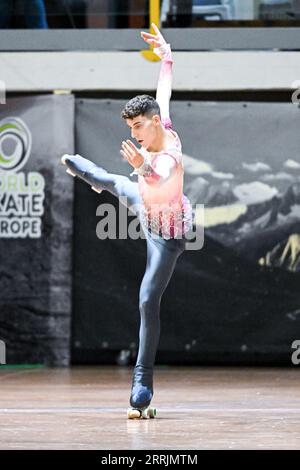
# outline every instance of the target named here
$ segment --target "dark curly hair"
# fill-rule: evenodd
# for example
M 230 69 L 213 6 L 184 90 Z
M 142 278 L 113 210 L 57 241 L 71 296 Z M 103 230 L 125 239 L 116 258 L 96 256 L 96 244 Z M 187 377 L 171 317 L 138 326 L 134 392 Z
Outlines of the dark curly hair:
M 159 104 L 157 102 L 153 97 L 149 95 L 144 94 L 136 96 L 127 102 L 121 113 L 121 117 L 125 119 L 132 119 L 137 116 L 140 115 L 151 117 L 156 114 L 161 117 Z

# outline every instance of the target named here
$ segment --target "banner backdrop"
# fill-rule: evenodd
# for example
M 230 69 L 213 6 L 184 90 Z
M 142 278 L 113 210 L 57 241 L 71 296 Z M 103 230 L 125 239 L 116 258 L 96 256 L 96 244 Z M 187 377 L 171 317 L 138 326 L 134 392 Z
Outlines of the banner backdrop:
M 203 250 L 185 252 L 179 259 L 175 273 L 163 297 L 161 305 L 161 337 L 157 362 L 237 363 L 255 363 L 292 364 L 293 342 L 300 339 L 300 156 L 300 112 L 297 106 L 285 103 L 195 102 L 171 101 L 171 112 L 174 128 L 180 135 L 183 146 L 185 173 L 185 191 L 193 204 L 205 204 L 205 237 Z M 116 199 L 105 191 L 98 196 L 87 184 L 76 180 L 74 257 L 73 362 L 102 362 L 114 360 L 120 363 L 133 362 L 136 354 L 139 322 L 138 301 L 138 290 L 145 269 L 146 253 L 144 240 L 99 240 L 96 235 L 96 226 L 100 219 L 96 215 L 97 205 L 109 202 L 118 207 Z M 130 167 L 122 160 L 119 152 L 122 140 L 130 137 L 129 129 L 119 115 L 125 100 L 104 100 L 82 99 L 76 101 L 76 130 L 77 152 L 99 164 L 111 172 L 129 175 Z
M 74 96 L 45 95 L 43 96 L 8 98 L 6 104 L 0 107 L 0 277 L 1 281 L 0 298 L 0 339 L 6 350 L 6 363 L 11 364 L 38 363 L 56 365 L 67 365 L 69 361 L 71 298 L 71 259 L 73 192 L 73 180 L 66 175 L 59 164 L 62 153 L 74 151 Z
M 98 195 L 79 179 L 75 179 L 75 203 L 73 212 L 74 181 L 60 164 L 60 155 L 76 151 L 112 172 L 129 176 L 131 169 L 119 153 L 122 140 L 130 137 L 130 130 L 119 116 L 125 100 L 77 99 L 74 119 L 74 96 L 44 96 L 9 98 L 0 110 L 0 363 L 35 363 L 66 365 L 70 363 L 71 314 L 72 310 L 72 359 L 74 363 L 134 363 L 138 343 L 139 316 L 138 305 L 139 287 L 145 270 L 146 256 L 146 240 L 121 238 L 100 240 L 95 233 L 101 218 L 96 212 L 100 205 L 110 203 L 120 213 L 118 201 L 106 191 Z M 292 364 L 293 346 L 299 341 L 300 303 L 300 205 L 299 108 L 291 103 L 228 103 L 171 101 L 171 114 L 174 127 L 182 139 L 185 171 L 185 191 L 197 212 L 196 204 L 205 204 L 205 230 L 204 247 L 197 251 L 187 251 L 179 258 L 175 272 L 161 302 L 161 337 L 157 359 L 161 363 L 234 364 Z M 73 268 L 70 260 L 73 241 Z M 129 214 L 128 223 L 135 219 Z M 76 144 L 74 149 L 74 123 Z

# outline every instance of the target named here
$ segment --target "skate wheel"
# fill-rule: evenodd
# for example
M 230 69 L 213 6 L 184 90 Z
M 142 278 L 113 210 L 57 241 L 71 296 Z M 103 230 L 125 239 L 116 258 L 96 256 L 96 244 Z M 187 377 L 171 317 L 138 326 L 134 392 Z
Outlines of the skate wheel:
M 149 407 L 145 409 L 142 412 L 143 419 L 144 418 L 155 418 L 156 414 L 156 410 L 155 408 L 151 408 Z
M 150 418 L 149 409 L 150 408 L 146 408 L 146 409 L 141 410 L 141 417 L 144 419 L 148 419 Z
M 149 417 L 151 418 L 155 418 L 157 413 L 157 412 L 156 408 L 149 408 Z
M 92 189 L 93 190 L 98 193 L 100 194 L 102 191 L 102 190 L 97 188 L 93 186 L 91 187 Z
M 72 170 L 68 168 L 66 171 L 67 173 L 74 177 L 76 176 L 76 174 L 72 172 Z
M 68 155 L 64 154 L 61 158 L 61 163 L 64 165 L 66 165 L 66 159 Z
M 127 415 L 128 419 L 136 419 L 141 417 L 141 413 L 140 410 L 136 409 L 129 408 L 127 411 Z

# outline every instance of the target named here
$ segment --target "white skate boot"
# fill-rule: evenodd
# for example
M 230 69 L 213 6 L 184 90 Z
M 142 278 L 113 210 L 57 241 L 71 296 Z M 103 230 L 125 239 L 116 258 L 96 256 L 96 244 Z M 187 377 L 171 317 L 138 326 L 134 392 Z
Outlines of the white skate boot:
M 70 157 L 82 157 L 78 154 L 74 155 L 64 154 L 61 158 L 61 163 L 64 165 L 68 166 L 68 164 L 67 159 Z M 72 176 L 75 177 L 77 176 L 76 173 L 69 168 L 67 168 L 66 172 Z M 101 189 L 96 188 L 95 186 L 91 186 L 91 189 L 100 194 L 103 190 Z

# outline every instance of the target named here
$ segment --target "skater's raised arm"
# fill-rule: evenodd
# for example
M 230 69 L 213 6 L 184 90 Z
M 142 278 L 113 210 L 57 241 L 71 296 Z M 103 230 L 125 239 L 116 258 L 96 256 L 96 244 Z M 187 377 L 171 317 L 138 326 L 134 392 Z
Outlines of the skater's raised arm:
M 153 22 L 152 26 L 157 34 L 153 35 L 149 33 L 143 32 L 141 34 L 144 40 L 149 44 L 154 46 L 153 52 L 157 55 L 162 59 L 158 82 L 156 94 L 156 100 L 160 107 L 161 116 L 161 120 L 165 122 L 170 119 L 169 112 L 169 104 L 171 96 L 172 90 L 172 68 L 173 62 L 171 48 L 170 44 L 167 43 L 157 27 Z

